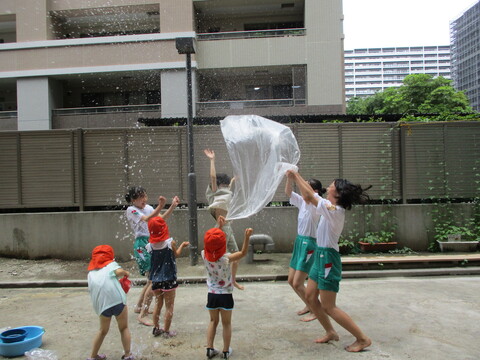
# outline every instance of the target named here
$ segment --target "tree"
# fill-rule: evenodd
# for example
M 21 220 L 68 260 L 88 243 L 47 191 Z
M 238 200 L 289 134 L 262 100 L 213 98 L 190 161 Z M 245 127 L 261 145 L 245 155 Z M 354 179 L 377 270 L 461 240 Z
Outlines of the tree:
M 388 88 L 371 96 L 362 98 L 352 98 L 347 104 L 347 114 L 385 114 L 389 113 L 402 114 L 425 113 L 461 113 L 472 112 L 468 99 L 464 93 L 453 88 L 450 80 L 441 76 L 435 77 L 425 74 L 412 74 L 405 77 L 401 86 L 397 88 Z

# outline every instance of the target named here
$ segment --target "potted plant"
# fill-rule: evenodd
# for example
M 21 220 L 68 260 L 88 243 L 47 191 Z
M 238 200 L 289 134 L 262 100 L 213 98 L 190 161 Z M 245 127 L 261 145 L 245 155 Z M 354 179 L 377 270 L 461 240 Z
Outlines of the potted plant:
M 393 250 L 397 247 L 397 242 L 393 241 L 393 232 L 385 231 L 381 231 L 377 232 L 366 232 L 365 235 L 358 243 L 362 252 L 384 252 Z
M 446 224 L 441 225 L 443 226 L 438 226 L 434 229 L 436 230 L 435 239 L 439 246 L 442 252 L 447 251 L 459 251 L 457 252 L 475 251 L 478 246 L 480 238 L 475 231 L 467 226 L 458 226 Z
M 343 255 L 347 255 L 353 252 L 353 251 L 355 247 L 355 242 L 349 238 L 342 236 L 341 236 L 338 243 L 339 247 L 339 253 Z

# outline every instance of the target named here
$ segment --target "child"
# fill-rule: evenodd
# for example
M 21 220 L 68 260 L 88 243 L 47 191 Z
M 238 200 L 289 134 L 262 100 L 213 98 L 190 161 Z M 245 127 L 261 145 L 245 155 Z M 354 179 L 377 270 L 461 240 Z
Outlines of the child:
M 139 313 L 137 320 L 142 324 L 148 326 L 154 325 L 148 318 L 149 308 L 153 295 L 151 291 L 151 283 L 148 279 L 151 261 L 150 254 L 145 248 L 148 243 L 149 234 L 147 224 L 148 220 L 153 216 L 157 216 L 165 204 L 166 200 L 162 195 L 158 199 L 158 205 L 154 210 L 152 206 L 147 205 L 148 197 L 145 189 L 139 186 L 135 186 L 130 188 L 125 197 L 127 202 L 131 204 L 126 211 L 126 217 L 135 235 L 134 250 L 134 255 L 141 275 L 147 275 L 147 281 L 141 292 L 134 310 L 134 312 Z
M 210 316 L 210 320 L 207 332 L 207 351 L 206 355 L 210 359 L 216 356 L 220 352 L 214 346 L 214 340 L 217 326 L 219 322 L 219 317 L 221 316 L 223 331 L 223 351 L 222 358 L 226 359 L 230 357 L 232 353 L 232 349 L 230 345 L 232 331 L 231 324 L 232 311 L 234 307 L 234 303 L 232 294 L 233 290 L 233 278 L 230 267 L 229 262 L 234 261 L 238 261 L 246 255 L 248 250 L 249 239 L 253 232 L 251 228 L 245 229 L 245 236 L 241 252 L 228 253 L 226 246 L 226 234 L 222 231 L 225 224 L 225 220 L 223 216 L 218 216 L 218 227 L 210 229 L 205 233 L 204 240 L 204 249 L 201 253 L 207 272 L 208 299 L 206 307 L 209 311 Z
M 211 214 L 217 222 L 219 216 L 227 217 L 227 209 L 232 197 L 231 187 L 235 178 L 230 179 L 228 175 L 221 173 L 216 174 L 215 163 L 215 154 L 213 150 L 205 149 L 204 152 L 206 156 L 210 159 L 210 183 L 206 190 L 206 197 L 209 204 L 209 209 Z M 225 222 L 223 229 L 226 235 L 228 251 L 232 253 L 239 251 L 230 222 Z M 244 290 L 243 286 L 237 283 L 236 279 L 236 275 L 238 267 L 238 261 L 231 261 L 231 267 L 232 277 L 234 286 L 240 290 Z
M 190 242 L 184 242 L 177 248 L 176 243 L 170 236 L 168 227 L 165 221 L 173 211 L 178 204 L 178 197 L 175 196 L 170 207 L 165 213 L 150 219 L 148 223 L 148 228 L 150 236 L 149 240 L 149 244 L 152 250 L 151 263 L 150 279 L 152 283 L 152 290 L 156 298 L 156 302 L 153 314 L 153 335 L 156 336 L 172 337 L 176 335 L 176 331 L 170 329 L 173 316 L 175 295 L 178 285 L 177 280 L 176 257 L 180 256 L 182 251 Z M 159 328 L 159 317 L 164 302 L 166 309 L 164 319 L 164 328 Z
M 108 333 L 112 316 L 115 316 L 121 336 L 124 353 L 121 359 L 128 360 L 134 360 L 134 356 L 131 353 L 131 335 L 128 326 L 128 310 L 126 304 L 126 295 L 120 284 L 118 278 L 129 277 L 129 272 L 121 268 L 118 263 L 114 261 L 114 252 L 112 247 L 108 245 L 99 245 L 92 250 L 92 258 L 88 267 L 88 288 L 94 309 L 100 320 L 100 329 L 93 341 L 93 348 L 89 360 L 102 360 L 106 359 L 106 355 L 98 353 L 105 337 Z
M 292 191 L 292 180 L 287 176 L 285 191 L 290 200 L 290 203 L 299 209 L 298 215 L 297 236 L 295 240 L 294 247 L 290 263 L 288 278 L 288 282 L 293 289 L 305 304 L 305 308 L 297 312 L 298 315 L 303 315 L 311 311 L 308 307 L 305 295 L 306 288 L 304 284 L 314 260 L 313 253 L 316 247 L 315 235 L 320 217 L 315 211 L 315 207 L 311 204 L 307 204 L 300 195 Z M 307 181 L 316 194 L 323 195 L 326 191 L 319 180 L 313 179 Z M 300 319 L 306 322 L 316 319 L 313 313 Z
M 315 258 L 314 263 L 309 273 L 309 278 L 306 291 L 306 297 L 308 305 L 326 331 L 326 335 L 316 340 L 317 343 L 324 343 L 334 340 L 338 342 L 339 338 L 330 321 L 329 316 L 348 331 L 356 338 L 355 342 L 345 348 L 348 352 L 359 352 L 371 345 L 371 339 L 365 335 L 350 317 L 350 316 L 336 306 L 336 296 L 339 290 L 339 283 L 341 279 L 341 260 L 338 251 L 338 240 L 343 229 L 345 217 L 345 210 L 350 210 L 353 204 L 365 204 L 369 198 L 365 192 L 369 187 L 365 189 L 344 179 L 335 179 L 327 189 L 327 199 L 321 198 L 297 172 L 288 171 L 287 176 L 297 183 L 306 202 L 316 206 L 316 213 L 322 215 L 316 232 L 317 247 L 314 254 Z

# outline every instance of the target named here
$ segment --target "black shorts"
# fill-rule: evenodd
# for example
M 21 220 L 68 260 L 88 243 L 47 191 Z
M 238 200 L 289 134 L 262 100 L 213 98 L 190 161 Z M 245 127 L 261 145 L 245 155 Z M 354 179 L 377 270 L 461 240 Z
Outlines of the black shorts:
M 234 306 L 233 294 L 218 294 L 208 293 L 207 303 L 206 308 L 209 310 L 223 309 L 224 310 L 233 310 Z
M 122 313 L 125 306 L 123 303 L 121 303 L 116 305 L 115 305 L 102 312 L 101 315 L 107 317 L 118 316 Z
M 178 287 L 178 284 L 176 280 L 168 280 L 170 281 L 165 281 L 157 282 L 153 281 L 152 284 L 152 291 L 169 291 L 174 289 Z

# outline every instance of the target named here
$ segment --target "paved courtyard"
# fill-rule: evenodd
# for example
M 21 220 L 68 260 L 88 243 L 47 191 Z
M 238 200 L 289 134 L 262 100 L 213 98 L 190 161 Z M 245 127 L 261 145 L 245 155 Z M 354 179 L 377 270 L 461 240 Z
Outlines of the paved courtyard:
M 478 339 L 480 332 L 480 276 L 451 276 L 445 277 L 389 278 L 375 279 L 346 279 L 342 281 L 337 304 L 350 314 L 359 325 L 372 339 L 373 343 L 369 350 L 354 355 L 342 349 L 353 341 L 351 335 L 337 325 L 341 341 L 330 344 L 316 344 L 312 341 L 323 333 L 318 322 L 302 323 L 294 312 L 302 306 L 285 281 L 245 283 L 246 290 L 234 292 L 235 306 L 233 317 L 233 359 L 393 359 L 397 360 L 410 359 L 449 359 L 476 360 L 480 358 L 480 347 Z M 59 359 L 84 359 L 89 356 L 92 339 L 97 329 L 97 318 L 93 311 L 86 288 L 37 288 L 7 289 L 0 289 L 0 328 L 27 325 L 39 325 L 46 329 L 43 339 L 43 348 L 56 351 Z M 130 326 L 133 337 L 133 347 L 138 359 L 205 359 L 205 331 L 209 317 L 204 307 L 206 300 L 206 284 L 182 285 L 178 290 L 172 329 L 178 330 L 178 336 L 169 340 L 151 337 L 151 329 L 137 323 L 135 314 L 130 310 Z M 113 325 L 101 349 L 112 359 L 119 359 L 122 355 L 120 341 L 116 325 L 112 321 Z M 129 310 L 133 305 L 141 288 L 135 287 L 128 294 Z M 221 347 L 221 334 L 218 330 L 215 345 Z

